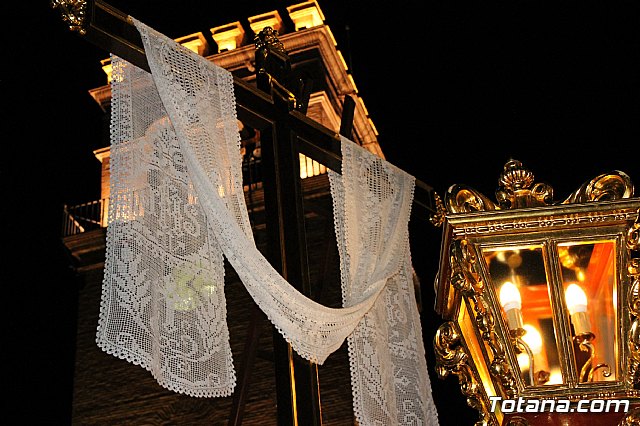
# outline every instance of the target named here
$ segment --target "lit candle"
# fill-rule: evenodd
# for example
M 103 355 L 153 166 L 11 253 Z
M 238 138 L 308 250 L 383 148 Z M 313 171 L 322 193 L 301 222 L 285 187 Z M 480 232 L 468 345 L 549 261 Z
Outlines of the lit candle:
M 499 296 L 500 302 L 505 312 L 509 328 L 513 331 L 518 331 L 523 330 L 523 324 L 521 310 L 521 298 L 519 290 L 513 283 L 506 281 L 501 287 Z
M 589 334 L 591 333 L 589 321 L 587 314 L 587 297 L 584 291 L 579 285 L 572 283 L 565 289 L 565 298 L 575 332 L 576 335 Z

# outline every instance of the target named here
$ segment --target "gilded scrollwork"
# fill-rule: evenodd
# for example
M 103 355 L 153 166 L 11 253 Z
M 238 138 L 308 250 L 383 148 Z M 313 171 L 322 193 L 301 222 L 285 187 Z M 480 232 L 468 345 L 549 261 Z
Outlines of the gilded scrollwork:
M 469 357 L 462 344 L 460 339 L 461 335 L 455 322 L 449 321 L 439 327 L 434 338 L 434 346 L 436 358 L 436 371 L 439 378 L 444 379 L 450 374 L 455 374 L 458 378 L 461 388 L 461 392 L 466 398 L 467 404 L 472 408 L 478 411 L 479 415 L 479 419 L 474 426 L 484 426 L 495 425 L 495 421 L 491 417 L 483 399 L 481 391 L 482 387 L 476 379 L 469 364 Z
M 59 9 L 62 15 L 62 19 L 69 27 L 70 31 L 76 31 L 83 36 L 86 32 L 87 20 L 87 0 L 51 0 L 51 7 L 55 9 Z
M 524 418 L 520 416 L 513 416 L 515 417 L 510 418 L 507 424 L 507 426 L 527 426 L 529 425 L 528 421 Z
M 505 209 L 514 209 L 526 207 L 535 207 L 553 204 L 553 188 L 545 183 L 534 183 L 534 174 L 524 167 L 519 160 L 509 160 L 505 165 L 499 180 L 499 187 L 496 194 L 497 205 L 481 193 L 465 185 L 452 185 L 447 192 L 446 206 L 448 211 L 452 213 L 465 213 L 479 211 L 487 211 Z
M 627 413 L 624 418 L 623 418 L 619 424 L 619 426 L 639 426 L 640 424 L 640 408 L 635 408 Z
M 501 209 L 509 209 L 549 205 L 553 203 L 553 190 L 551 186 L 543 183 L 538 183 L 534 185 L 534 175 L 530 170 L 526 169 L 520 161 L 516 160 L 510 160 L 505 165 L 499 180 L 499 187 L 496 193 L 496 198 Z
M 447 211 L 451 213 L 465 213 L 470 212 L 495 210 L 496 208 L 495 204 L 487 197 L 474 189 L 468 186 L 460 184 L 450 186 L 446 194 L 445 201 Z
M 640 211 L 638 211 L 636 219 L 633 224 L 629 229 L 627 234 L 627 248 L 632 252 L 636 251 L 640 251 Z
M 434 190 L 435 209 L 437 211 L 430 216 L 429 220 L 432 225 L 436 227 L 440 227 L 444 222 L 446 215 L 446 209 L 440 196 Z
M 634 188 L 630 177 L 625 173 L 621 171 L 614 171 L 610 173 L 600 175 L 585 183 L 565 200 L 562 204 L 591 202 L 598 201 L 610 201 L 633 197 Z
M 445 378 L 451 373 L 457 373 L 467 361 L 469 357 L 460 343 L 460 335 L 454 322 L 448 321 L 440 326 L 437 331 L 434 340 L 435 351 L 437 359 L 436 370 L 440 378 Z
M 628 231 L 627 238 L 627 248 L 629 252 L 628 270 L 631 283 L 627 296 L 631 326 L 628 335 L 628 345 L 630 356 L 629 364 L 628 384 L 634 388 L 640 387 L 640 257 L 638 257 L 638 251 L 640 251 L 640 210 L 635 221 Z
M 531 189 L 531 194 L 534 199 L 541 205 L 551 205 L 553 202 L 553 188 L 549 185 L 545 183 L 536 183 Z
M 452 285 L 461 292 L 473 310 L 476 324 L 481 337 L 489 349 L 491 361 L 489 368 L 490 373 L 499 384 L 506 398 L 513 398 L 516 394 L 516 382 L 512 371 L 507 360 L 505 347 L 495 329 L 495 319 L 486 296 L 484 283 L 476 270 L 476 261 L 477 257 L 469 243 L 465 240 L 457 240 L 452 243 L 451 252 L 451 263 L 452 267 L 451 278 Z
M 552 187 L 545 183 L 534 183 L 534 176 L 532 172 L 525 168 L 520 161 L 511 159 L 507 162 L 499 179 L 499 186 L 495 193 L 496 203 L 492 202 L 489 198 L 469 186 L 460 184 L 452 185 L 447 192 L 445 205 L 449 213 L 465 213 L 482 211 L 503 210 L 545 206 L 554 204 L 554 192 Z M 560 204 L 564 204 L 619 200 L 632 197 L 634 188 L 630 178 L 627 174 L 621 171 L 614 171 L 610 173 L 600 175 L 590 181 L 585 183 Z
M 467 240 L 456 240 L 451 244 L 450 251 L 450 264 L 452 265 L 451 276 L 451 283 L 453 287 L 460 291 L 462 295 L 474 301 L 474 304 L 478 304 L 476 296 L 483 290 L 478 286 L 482 286 L 482 281 L 472 267 L 476 261 L 473 251 L 469 247 Z

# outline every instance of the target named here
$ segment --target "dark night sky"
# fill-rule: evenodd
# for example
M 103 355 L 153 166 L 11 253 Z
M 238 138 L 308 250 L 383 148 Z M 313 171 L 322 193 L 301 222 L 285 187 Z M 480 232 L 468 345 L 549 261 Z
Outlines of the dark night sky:
M 618 169 L 640 182 L 640 3 L 634 0 L 606 1 L 401 1 L 323 1 L 319 3 L 343 53 L 352 65 L 353 77 L 380 135 L 379 139 L 387 159 L 443 193 L 450 184 L 467 183 L 492 198 L 502 166 L 511 158 L 519 159 L 535 173 L 536 180 L 552 184 L 558 201 L 598 174 Z M 0 81 L 4 149 L 0 157 L 4 247 L 0 279 L 6 303 L 4 351 L 10 361 L 3 364 L 13 392 L 7 416 L 15 424 L 47 419 L 42 424 L 68 424 L 70 375 L 73 351 L 74 289 L 60 237 L 61 205 L 81 203 L 99 198 L 99 165 L 91 151 L 107 145 L 101 132 L 102 113 L 86 91 L 107 82 L 98 62 L 109 54 L 68 31 L 48 2 L 3 2 L 3 39 Z M 110 3 L 173 38 L 278 8 L 282 9 L 290 2 L 260 1 L 199 2 L 195 1 L 119 1 Z M 412 241 L 413 257 L 423 281 L 426 308 L 430 310 L 439 242 L 439 231 L 418 227 Z M 434 390 L 458 389 L 433 382 Z M 450 397 L 455 407 L 463 398 L 457 394 Z M 429 325 L 438 318 L 427 312 Z M 431 348 L 431 336 L 426 336 L 426 347 Z

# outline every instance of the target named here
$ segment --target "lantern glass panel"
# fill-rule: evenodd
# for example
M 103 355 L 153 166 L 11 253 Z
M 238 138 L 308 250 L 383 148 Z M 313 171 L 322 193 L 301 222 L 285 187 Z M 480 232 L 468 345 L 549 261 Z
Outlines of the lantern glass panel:
M 587 243 L 566 243 L 558 244 L 558 253 L 561 265 L 563 287 L 573 339 L 573 351 L 578 382 L 603 381 L 615 381 L 618 340 L 617 301 L 617 289 L 615 263 L 615 241 L 600 241 Z
M 500 306 L 502 315 L 512 339 L 516 342 L 514 346 L 517 360 L 525 385 L 531 386 L 556 385 L 566 383 L 561 367 L 556 332 L 554 325 L 551 293 L 545 269 L 542 245 L 529 245 L 527 246 L 491 248 L 482 250 L 488 268 L 488 272 Z

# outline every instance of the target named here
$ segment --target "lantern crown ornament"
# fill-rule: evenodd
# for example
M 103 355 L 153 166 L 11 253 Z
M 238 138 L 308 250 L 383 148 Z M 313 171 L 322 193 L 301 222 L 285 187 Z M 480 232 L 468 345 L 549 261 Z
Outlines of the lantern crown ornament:
M 449 187 L 434 224 L 443 228 L 439 270 L 435 282 L 436 310 L 444 320 L 433 339 L 439 378 L 456 375 L 469 405 L 479 411 L 478 425 L 595 424 L 604 425 L 635 424 L 640 418 L 640 212 L 640 198 L 633 198 L 634 189 L 630 177 L 625 172 L 615 171 L 600 175 L 586 182 L 561 202 L 554 201 L 553 188 L 545 183 L 536 183 L 534 174 L 513 158 L 506 163 L 500 175 L 494 201 L 469 186 L 458 184 Z

